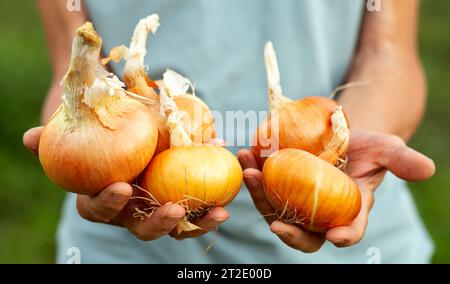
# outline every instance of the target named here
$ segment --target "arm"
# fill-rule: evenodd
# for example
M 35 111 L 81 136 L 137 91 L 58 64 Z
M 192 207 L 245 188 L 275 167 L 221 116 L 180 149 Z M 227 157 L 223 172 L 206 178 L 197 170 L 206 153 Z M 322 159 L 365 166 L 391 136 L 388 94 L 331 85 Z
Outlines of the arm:
M 42 20 L 49 48 L 52 70 L 53 72 L 50 85 L 49 90 L 44 103 L 41 117 L 41 121 L 44 125 L 60 104 L 62 90 L 59 84 L 67 69 L 69 63 L 72 40 L 76 29 L 87 20 L 87 16 L 83 7 L 80 12 L 69 12 L 66 8 L 66 1 L 52 0 L 38 0 L 37 2 L 39 11 L 41 15 Z
M 348 116 L 352 129 L 364 129 L 397 135 L 406 140 L 410 139 L 418 125 L 424 112 L 426 97 L 426 85 L 422 67 L 417 52 L 417 32 L 419 0 L 403 1 L 384 0 L 381 12 L 366 12 L 364 17 L 359 44 L 356 53 L 348 78 L 349 83 L 374 78 L 373 83 L 365 87 L 358 87 L 345 90 L 339 99 Z
M 267 217 L 270 228 L 286 244 L 296 249 L 306 252 L 313 252 L 319 250 L 326 239 L 339 247 L 346 247 L 358 243 L 364 235 L 367 225 L 369 212 L 374 203 L 374 192 L 383 179 L 386 171 L 390 171 L 400 178 L 413 181 L 424 180 L 433 175 L 435 168 L 433 163 L 430 159 L 406 146 L 404 141 L 411 137 L 421 118 L 425 103 L 425 81 L 417 54 L 416 35 L 418 0 L 406 1 L 383 0 L 382 12 L 366 12 L 361 32 L 360 40 L 348 78 L 348 82 L 363 81 L 383 76 L 383 80 L 374 80 L 371 85 L 346 90 L 339 99 L 347 113 L 352 130 L 346 172 L 360 187 L 362 199 L 362 208 L 356 219 L 349 225 L 330 229 L 323 235 L 313 234 L 295 226 L 285 224 Z M 262 175 L 250 151 L 244 150 L 239 152 L 238 157 L 244 169 L 244 179 L 256 206 L 260 212 L 274 212 L 264 195 Z
M 229 217 L 228 212 L 223 208 L 216 208 L 194 223 L 203 229 L 188 232 L 184 232 L 180 235 L 173 230 L 179 221 L 185 217 L 185 209 L 177 204 L 166 204 L 155 210 L 151 217 L 141 220 L 133 217 L 134 209 L 136 205 L 129 200 L 133 193 L 132 187 L 128 183 L 120 182 L 109 186 L 95 196 L 77 195 L 77 208 L 80 215 L 87 220 L 125 227 L 133 234 L 142 240 L 153 240 L 170 233 L 174 238 L 179 239 L 190 237 L 197 237 L 215 229 Z M 77 28 L 87 20 L 85 10 L 82 6 L 81 12 L 68 12 L 66 8 L 66 1 L 56 0 L 38 0 L 38 4 L 45 30 L 49 48 L 53 72 L 51 83 L 44 105 L 41 119 L 44 125 L 61 103 L 62 88 L 58 85 L 67 70 L 70 57 L 73 36 Z M 23 139 L 24 145 L 34 154 L 38 156 L 39 140 L 43 127 L 37 127 L 25 132 Z

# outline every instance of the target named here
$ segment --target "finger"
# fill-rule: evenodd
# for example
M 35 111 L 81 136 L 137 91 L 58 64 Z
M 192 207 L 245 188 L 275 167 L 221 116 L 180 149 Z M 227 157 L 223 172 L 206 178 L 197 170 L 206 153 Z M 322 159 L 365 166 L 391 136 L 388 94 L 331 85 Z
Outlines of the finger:
M 259 169 L 259 167 L 256 160 L 253 155 L 253 154 L 250 150 L 246 149 L 241 149 L 243 150 L 239 150 L 237 156 L 242 168 L 244 169 L 251 168 L 255 169 Z
M 125 226 L 126 227 L 141 240 L 147 241 L 156 239 L 162 236 L 167 234 L 175 228 L 178 222 L 184 218 L 185 214 L 185 209 L 181 206 L 177 204 L 170 203 L 166 204 L 155 210 L 151 216 L 142 220 L 135 218 L 127 218 Z
M 261 172 L 255 169 L 251 168 L 247 168 L 243 173 L 244 181 L 249 191 L 255 206 L 261 214 L 266 220 L 269 224 L 276 219 L 275 211 L 266 198 L 263 185 L 262 174 Z
M 209 231 L 213 231 L 218 229 L 219 225 L 226 221 L 229 217 L 228 212 L 222 207 L 217 207 L 212 210 L 206 215 L 193 222 L 196 225 L 201 228 L 200 230 L 186 231 L 182 232 L 179 234 L 174 230 L 171 231 L 170 235 L 176 239 L 180 240 L 186 238 L 198 237 L 209 232 Z
M 397 144 L 385 151 L 381 157 L 379 163 L 400 178 L 409 181 L 419 181 L 428 179 L 435 173 L 435 165 L 433 161 L 424 155 L 402 144 Z
M 42 126 L 38 127 L 32 128 L 25 132 L 23 136 L 23 143 L 33 154 L 38 155 L 38 151 L 39 141 L 42 131 L 44 127 Z
M 326 239 L 331 242 L 338 247 L 346 247 L 351 246 L 356 244 L 363 238 L 366 228 L 367 228 L 369 212 L 372 207 L 374 203 L 374 198 L 373 191 L 369 190 L 364 190 L 366 191 L 362 191 L 362 203 L 361 210 L 357 217 L 352 222 L 349 226 L 344 226 L 336 227 L 331 229 L 326 232 Z
M 201 228 L 205 231 L 209 231 L 217 229 L 219 225 L 226 221 L 229 217 L 229 215 L 227 211 L 222 207 L 217 207 L 212 210 L 206 215 L 201 218 L 200 218 L 194 222 L 193 223 Z
M 309 232 L 305 231 L 293 225 L 289 225 L 284 223 L 280 221 L 274 221 L 270 227 L 272 232 L 276 234 L 281 240 L 289 246 L 295 249 L 302 251 L 306 253 L 312 253 L 318 251 L 324 243 L 325 239 L 323 235 L 316 234 Z
M 132 188 L 128 183 L 121 182 L 115 183 L 102 190 L 97 196 L 80 195 L 77 196 L 77 208 L 80 215 L 84 218 L 91 221 L 107 223 L 119 213 L 124 208 L 132 194 Z

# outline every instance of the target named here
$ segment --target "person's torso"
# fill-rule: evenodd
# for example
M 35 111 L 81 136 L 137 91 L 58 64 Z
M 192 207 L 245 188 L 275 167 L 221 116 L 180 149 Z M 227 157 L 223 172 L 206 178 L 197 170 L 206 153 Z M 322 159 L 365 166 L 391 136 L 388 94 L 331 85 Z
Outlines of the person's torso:
M 191 79 L 195 83 L 197 94 L 208 104 L 212 110 L 220 112 L 221 117 L 215 117 L 220 136 L 233 146 L 243 146 L 250 144 L 248 139 L 256 126 L 256 121 L 251 121 L 249 130 L 229 123 L 237 111 L 242 111 L 249 119 L 256 114 L 264 118 L 267 107 L 267 87 L 263 55 L 264 44 L 268 41 L 272 41 L 277 52 L 284 94 L 293 98 L 299 98 L 305 96 L 327 96 L 334 88 L 342 83 L 352 59 L 358 38 L 363 5 L 361 0 L 315 1 L 282 0 L 283 2 L 268 0 L 248 0 L 244 1 L 214 0 L 181 1 L 175 0 L 162 0 L 115 1 L 96 0 L 87 2 L 95 25 L 103 38 L 105 52 L 118 45 L 129 44 L 133 30 L 139 19 L 153 13 L 159 14 L 161 25 L 156 35 L 150 35 L 148 41 L 148 52 L 145 60 L 152 78 L 159 79 L 166 68 L 174 69 Z M 113 65 L 115 72 L 121 75 L 123 64 Z

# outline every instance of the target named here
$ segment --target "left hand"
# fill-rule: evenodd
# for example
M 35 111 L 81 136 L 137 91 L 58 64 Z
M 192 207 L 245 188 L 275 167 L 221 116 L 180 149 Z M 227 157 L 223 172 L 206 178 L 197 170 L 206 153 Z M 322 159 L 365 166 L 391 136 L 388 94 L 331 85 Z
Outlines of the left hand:
M 432 160 L 420 153 L 408 147 L 402 139 L 397 136 L 362 130 L 356 130 L 352 132 L 348 153 L 348 161 L 345 172 L 357 183 L 362 195 L 362 205 L 360 213 L 350 225 L 332 228 L 324 234 L 311 233 L 293 225 L 289 225 L 270 217 L 265 217 L 270 226 L 271 231 L 278 235 L 280 239 L 288 245 L 304 252 L 314 252 L 320 249 L 326 239 L 338 247 L 345 247 L 354 245 L 362 239 L 367 226 L 369 212 L 374 203 L 374 192 L 383 179 L 386 171 L 390 171 L 399 178 L 409 181 L 419 181 L 428 179 L 434 174 L 435 166 Z M 264 215 L 275 211 L 268 202 L 265 196 L 262 179 L 262 174 L 250 150 L 242 150 L 237 154 L 244 171 L 244 180 L 258 210 Z

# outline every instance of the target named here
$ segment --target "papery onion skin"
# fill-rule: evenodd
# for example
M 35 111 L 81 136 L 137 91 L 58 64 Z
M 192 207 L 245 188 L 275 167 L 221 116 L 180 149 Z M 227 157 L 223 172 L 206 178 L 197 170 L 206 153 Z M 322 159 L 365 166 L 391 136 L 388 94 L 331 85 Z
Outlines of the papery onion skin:
M 361 195 L 356 183 L 343 172 L 325 161 L 305 151 L 296 149 L 284 149 L 274 153 L 264 162 L 263 175 L 265 195 L 281 220 L 286 222 L 299 225 L 305 229 L 314 232 L 324 232 L 331 228 L 348 225 L 354 220 L 361 210 Z
M 173 98 L 179 111 L 185 112 L 182 122 L 184 128 L 189 135 L 194 144 L 205 144 L 207 143 L 216 137 L 216 132 L 214 120 L 214 117 L 208 107 L 198 98 L 190 94 L 180 95 Z M 155 152 L 155 155 L 160 153 L 170 148 L 170 134 L 164 120 L 159 113 L 153 112 L 155 116 L 159 116 L 159 125 L 158 129 L 159 131 L 157 144 Z
M 287 148 L 293 148 L 305 150 L 319 157 L 333 165 L 340 167 L 345 164 L 345 153 L 348 147 L 350 136 L 348 121 L 342 108 L 333 99 L 322 97 L 309 97 L 295 101 L 283 95 L 281 80 L 276 54 L 271 42 L 267 42 L 264 49 L 264 58 L 266 69 L 268 85 L 268 101 L 270 113 L 266 121 L 261 124 L 254 137 L 252 147 L 252 152 L 261 168 L 267 157 L 276 150 Z
M 198 146 L 186 146 L 174 147 L 161 153 L 153 158 L 151 162 L 139 179 L 140 186 L 149 191 L 156 200 L 161 204 L 169 202 L 177 203 L 183 200 L 188 200 L 189 210 L 196 210 L 200 208 L 222 206 L 226 206 L 238 193 L 242 183 L 242 170 L 239 163 L 233 154 L 222 147 L 209 145 L 200 145 Z
M 156 155 L 170 148 L 170 134 L 168 130 L 165 126 L 162 126 L 165 124 L 164 117 L 163 119 L 159 113 L 160 112 L 152 112 L 156 118 L 157 116 L 158 121 L 158 137 L 154 155 Z
M 150 32 L 154 34 L 160 26 L 158 14 L 152 14 L 140 20 L 136 26 L 131 40 L 130 47 L 119 46 L 112 49 L 109 56 L 102 60 L 103 64 L 107 63 L 111 60 L 118 61 L 124 57 L 126 61 L 124 72 L 124 79 L 129 91 L 150 99 L 154 100 L 159 103 L 149 106 L 149 110 L 153 115 L 153 119 L 157 121 L 158 127 L 158 139 L 156 147 L 155 154 L 158 154 L 170 147 L 170 133 L 166 126 L 166 117 L 160 113 L 160 98 L 156 91 L 159 85 L 163 84 L 163 80 L 156 82 L 148 77 L 144 63 L 144 58 L 147 53 L 146 46 L 147 38 Z M 213 116 L 209 109 L 194 93 L 190 94 L 170 94 L 176 103 L 179 110 L 188 113 L 183 119 L 183 125 L 195 144 L 203 144 L 208 142 L 216 136 Z M 165 74 L 173 75 L 170 79 L 179 79 L 189 82 L 193 92 L 193 87 L 190 81 L 173 71 L 167 70 Z M 194 112 L 198 106 L 199 113 Z
M 183 126 L 186 131 L 190 136 L 191 140 L 196 144 L 204 144 L 208 142 L 216 137 L 216 132 L 215 128 L 214 117 L 207 106 L 198 98 L 189 94 L 185 95 L 181 95 L 174 98 L 176 104 L 178 109 L 185 112 L 186 114 L 183 118 Z
M 269 114 L 268 118 L 262 123 L 255 134 L 252 151 L 260 167 L 262 167 L 267 157 L 272 153 L 280 149 L 291 148 L 301 149 L 318 156 L 322 153 L 333 136 L 333 131 L 331 121 L 331 116 L 338 105 L 335 101 L 324 97 L 308 97 L 299 100 L 281 104 Z M 272 117 L 276 116 L 277 125 L 272 126 Z

